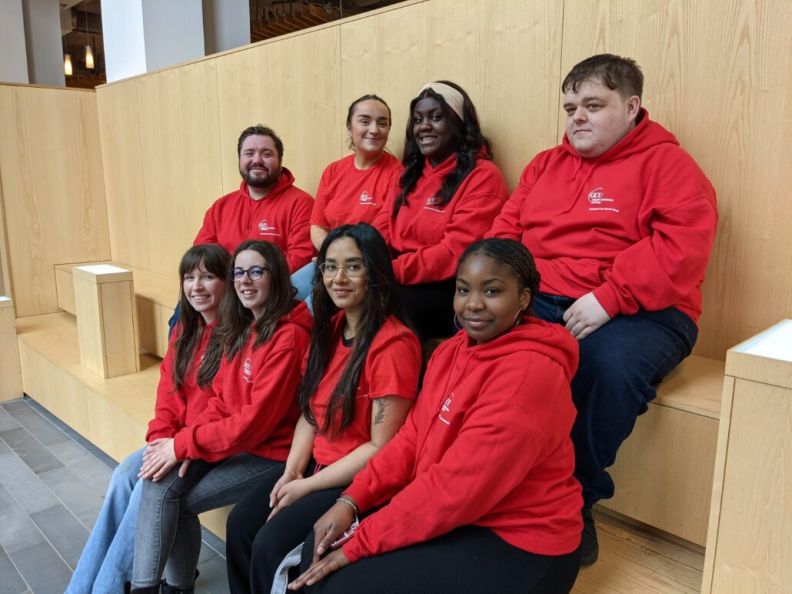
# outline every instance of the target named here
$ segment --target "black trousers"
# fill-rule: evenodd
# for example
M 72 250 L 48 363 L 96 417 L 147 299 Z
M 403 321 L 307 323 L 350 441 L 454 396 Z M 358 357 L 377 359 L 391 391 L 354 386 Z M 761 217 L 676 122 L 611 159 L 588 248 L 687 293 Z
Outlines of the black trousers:
M 305 591 L 310 594 L 515 594 L 565 594 L 570 591 L 576 579 L 579 567 L 579 551 L 560 556 L 546 556 L 529 553 L 507 543 L 488 529 L 472 526 L 465 526 L 432 540 L 372 557 L 362 559 L 329 575 L 325 579 Z M 300 571 L 305 571 L 310 566 L 314 543 L 312 534 L 306 539 Z
M 227 520 L 226 551 L 230 592 L 234 594 L 248 593 L 267 594 L 271 591 L 274 574 L 284 557 L 313 531 L 313 525 L 335 502 L 344 489 L 338 488 L 319 491 L 306 496 L 282 510 L 271 521 L 265 522 L 269 514 L 269 494 L 280 476 L 265 479 L 235 506 Z

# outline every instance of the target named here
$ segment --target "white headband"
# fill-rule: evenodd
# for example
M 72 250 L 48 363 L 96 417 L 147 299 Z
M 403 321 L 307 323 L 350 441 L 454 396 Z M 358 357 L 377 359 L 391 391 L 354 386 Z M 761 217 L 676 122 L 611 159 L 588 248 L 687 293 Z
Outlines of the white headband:
M 450 108 L 454 111 L 459 118 L 464 121 L 463 111 L 464 99 L 461 93 L 456 89 L 446 84 L 438 82 L 430 82 L 423 86 L 419 92 L 419 96 L 425 90 L 430 89 L 434 92 L 442 97 Z

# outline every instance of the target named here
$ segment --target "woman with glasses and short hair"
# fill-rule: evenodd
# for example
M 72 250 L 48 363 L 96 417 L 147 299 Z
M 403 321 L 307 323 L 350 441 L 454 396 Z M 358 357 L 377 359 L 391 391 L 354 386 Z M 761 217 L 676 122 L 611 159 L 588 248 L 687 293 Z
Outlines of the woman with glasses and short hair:
M 226 292 L 220 307 L 220 321 L 207 348 L 197 380 L 215 375 L 212 387 L 215 395 L 196 419 L 170 437 L 150 444 L 143 456 L 141 475 L 152 478 L 143 482 L 136 534 L 131 592 L 160 592 L 160 578 L 165 570 L 167 580 L 161 592 L 192 592 L 201 540 L 198 513 L 234 503 L 267 476 L 276 478 L 282 475 L 299 413 L 295 396 L 301 375 L 301 365 L 307 351 L 312 320 L 304 303 L 295 301 L 286 260 L 275 244 L 247 240 L 236 249 L 228 278 L 236 290 Z
M 358 471 L 394 435 L 403 422 L 415 396 L 421 363 L 420 344 L 407 324 L 404 307 L 394 281 L 388 249 L 379 233 L 368 224 L 344 225 L 329 232 L 320 248 L 313 296 L 315 316 L 307 367 L 297 395 L 302 410 L 284 472 L 279 479 L 270 474 L 233 509 L 227 524 L 227 559 L 231 592 L 271 592 L 276 571 L 284 557 L 304 540 L 316 520 L 333 505 Z

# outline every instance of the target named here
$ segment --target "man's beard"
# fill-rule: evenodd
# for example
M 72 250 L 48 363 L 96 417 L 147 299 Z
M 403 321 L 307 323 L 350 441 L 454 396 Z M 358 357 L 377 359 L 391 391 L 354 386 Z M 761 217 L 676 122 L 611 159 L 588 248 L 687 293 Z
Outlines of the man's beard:
M 240 170 L 240 174 L 248 187 L 252 187 L 261 190 L 272 188 L 277 182 L 281 174 L 281 170 L 280 168 L 275 172 L 270 171 L 267 176 L 263 177 L 254 178 L 246 171 Z

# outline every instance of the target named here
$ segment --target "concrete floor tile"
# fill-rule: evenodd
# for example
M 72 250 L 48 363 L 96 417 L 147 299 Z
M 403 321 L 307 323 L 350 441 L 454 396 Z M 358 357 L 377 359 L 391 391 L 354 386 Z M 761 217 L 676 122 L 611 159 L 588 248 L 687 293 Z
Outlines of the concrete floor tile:
M 0 546 L 0 592 L 7 594 L 20 594 L 25 592 L 29 589 L 26 583 L 14 566 L 4 549 Z
M 70 470 L 66 468 L 59 468 L 39 474 L 42 479 L 66 508 L 79 518 L 82 513 L 102 506 L 104 491 L 99 491 L 96 486 L 87 484 Z
M 4 487 L 0 486 L 0 545 L 8 552 L 24 549 L 44 541 L 44 537 L 23 509 L 17 503 Z
M 30 587 L 35 594 L 52 594 L 64 592 L 71 576 L 71 572 L 62 559 L 48 543 L 44 542 L 15 552 L 9 552 L 9 556 Z
M 226 560 L 221 557 L 215 556 L 205 562 L 198 565 L 200 576 L 196 581 L 196 588 L 216 594 L 228 594 L 229 590 L 227 578 Z
M 25 428 L 39 440 L 43 445 L 50 445 L 70 439 L 61 431 L 30 406 L 9 411 L 11 415 L 21 426 Z
M 2 403 L 2 408 L 9 412 L 23 408 L 29 407 L 24 398 L 17 399 L 5 402 Z
M 0 407 L 0 432 L 5 431 L 19 427 L 19 424 L 13 416 L 7 411 L 2 407 Z
M 0 437 L 36 474 L 63 467 L 64 465 L 48 451 L 46 447 L 29 433 L 25 428 L 18 428 L 0 432 Z
M 0 455 L 0 482 L 23 509 L 28 513 L 36 512 L 56 505 L 59 501 L 37 474 L 14 453 L 4 455 Z
M 31 514 L 31 518 L 50 543 L 72 569 L 76 566 L 83 548 L 87 540 L 89 533 L 85 526 L 76 519 L 63 505 L 59 504 L 51 508 Z

